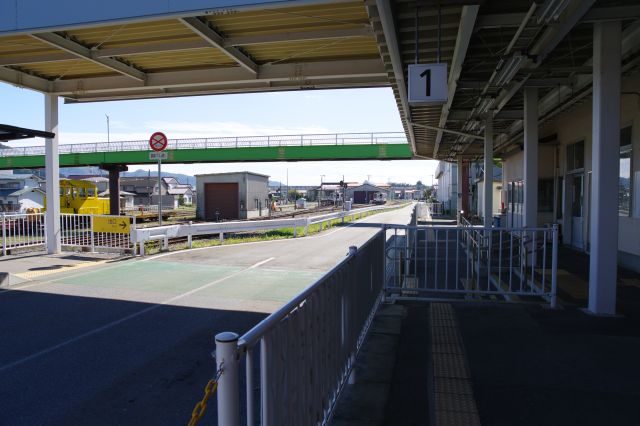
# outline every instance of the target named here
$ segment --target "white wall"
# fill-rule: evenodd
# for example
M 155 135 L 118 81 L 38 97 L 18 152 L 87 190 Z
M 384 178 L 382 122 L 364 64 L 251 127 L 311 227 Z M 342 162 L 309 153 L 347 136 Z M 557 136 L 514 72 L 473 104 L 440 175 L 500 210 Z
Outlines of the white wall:
M 554 173 L 554 152 L 557 152 L 557 176 L 564 176 L 564 194 L 561 206 L 555 206 L 563 211 L 563 218 L 558 222 L 562 225 L 563 243 L 572 242 L 571 227 L 571 203 L 566 166 L 567 146 L 580 141 L 584 141 L 584 190 L 582 235 L 586 245 L 589 239 L 590 206 L 589 175 L 592 169 L 592 103 L 590 99 L 539 128 L 541 139 L 556 134 L 558 149 L 542 147 L 539 153 L 539 169 L 540 177 L 552 177 Z M 640 192 L 634 180 L 632 190 L 631 216 L 619 216 L 618 228 L 619 240 L 619 260 L 627 267 L 640 270 Z M 632 178 L 640 169 L 640 98 L 636 95 L 622 95 L 620 129 L 632 125 Z M 504 160 L 504 183 L 515 180 L 523 175 L 523 153 L 517 153 Z M 640 92 L 640 76 L 636 75 L 622 79 L 622 92 Z M 612 149 L 618 149 L 619 141 L 611 141 Z M 547 222 L 544 218 L 539 216 L 539 224 Z M 617 205 L 610 207 L 617 210 Z M 611 188 L 613 192 L 619 188 Z M 557 188 L 560 192 L 563 188 Z
M 19 200 L 20 208 L 20 212 L 23 213 L 29 208 L 35 208 L 40 209 L 44 208 L 44 194 L 37 191 L 31 191 L 21 196 Z

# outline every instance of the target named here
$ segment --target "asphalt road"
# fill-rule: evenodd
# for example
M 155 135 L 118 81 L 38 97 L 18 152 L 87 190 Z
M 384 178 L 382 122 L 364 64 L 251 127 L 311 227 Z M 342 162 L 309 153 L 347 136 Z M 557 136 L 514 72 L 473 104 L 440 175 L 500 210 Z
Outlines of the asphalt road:
M 186 424 L 206 382 L 213 375 L 214 363 L 210 355 L 214 345 L 212 336 L 221 331 L 245 332 L 267 315 L 311 283 L 345 256 L 350 245 L 361 245 L 377 231 L 379 223 L 408 223 L 411 208 L 371 216 L 351 226 L 332 229 L 313 237 L 201 249 L 159 255 L 155 257 L 118 262 L 46 276 L 37 281 L 27 282 L 10 291 L 0 293 L 0 424 L 20 425 L 47 424 L 81 425 L 142 424 L 164 425 Z M 205 421 L 210 424 L 216 420 L 214 407 L 208 410 Z

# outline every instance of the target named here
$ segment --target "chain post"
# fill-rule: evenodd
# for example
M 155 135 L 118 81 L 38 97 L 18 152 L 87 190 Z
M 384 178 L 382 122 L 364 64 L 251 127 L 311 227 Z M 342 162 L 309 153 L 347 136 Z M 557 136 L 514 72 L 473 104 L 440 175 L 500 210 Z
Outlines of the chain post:
M 239 426 L 239 366 L 237 354 L 239 334 L 231 332 L 224 332 L 215 335 L 216 349 L 216 358 L 217 370 L 222 372 L 218 380 L 218 391 L 217 395 L 218 411 L 218 425 L 223 426 Z

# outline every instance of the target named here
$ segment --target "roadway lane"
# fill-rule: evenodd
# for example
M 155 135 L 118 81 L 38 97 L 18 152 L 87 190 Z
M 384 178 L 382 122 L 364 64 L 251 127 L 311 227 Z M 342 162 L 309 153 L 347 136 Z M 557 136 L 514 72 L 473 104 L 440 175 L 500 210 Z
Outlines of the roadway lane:
M 208 248 L 167 254 L 52 275 L 45 281 L 28 283 L 25 287 L 0 294 L 0 424 L 185 424 L 195 401 L 201 397 L 202 388 L 212 373 L 213 363 L 210 357 L 215 333 L 228 330 L 243 333 L 342 259 L 351 245 L 360 245 L 377 231 L 376 223 L 408 223 L 411 208 L 371 216 L 352 226 L 332 229 L 314 237 Z M 212 407 L 206 416 L 210 422 L 216 412 Z

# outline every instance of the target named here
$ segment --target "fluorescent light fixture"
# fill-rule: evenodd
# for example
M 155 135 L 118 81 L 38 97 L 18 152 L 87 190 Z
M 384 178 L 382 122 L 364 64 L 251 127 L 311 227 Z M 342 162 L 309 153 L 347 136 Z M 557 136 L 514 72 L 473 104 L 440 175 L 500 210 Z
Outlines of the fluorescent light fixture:
M 547 24 L 553 21 L 558 21 L 559 17 L 569 4 L 569 0 L 546 0 L 542 6 L 541 6 L 539 14 L 537 18 L 537 23 L 540 24 L 543 22 Z
M 518 52 L 516 52 L 505 61 L 504 62 L 496 75 L 495 86 L 503 86 L 509 83 L 517 73 L 524 62 L 525 56 Z
M 494 99 L 489 97 L 486 97 L 481 100 L 476 109 L 477 109 L 477 113 L 481 115 L 486 114 L 489 110 L 493 103 Z

